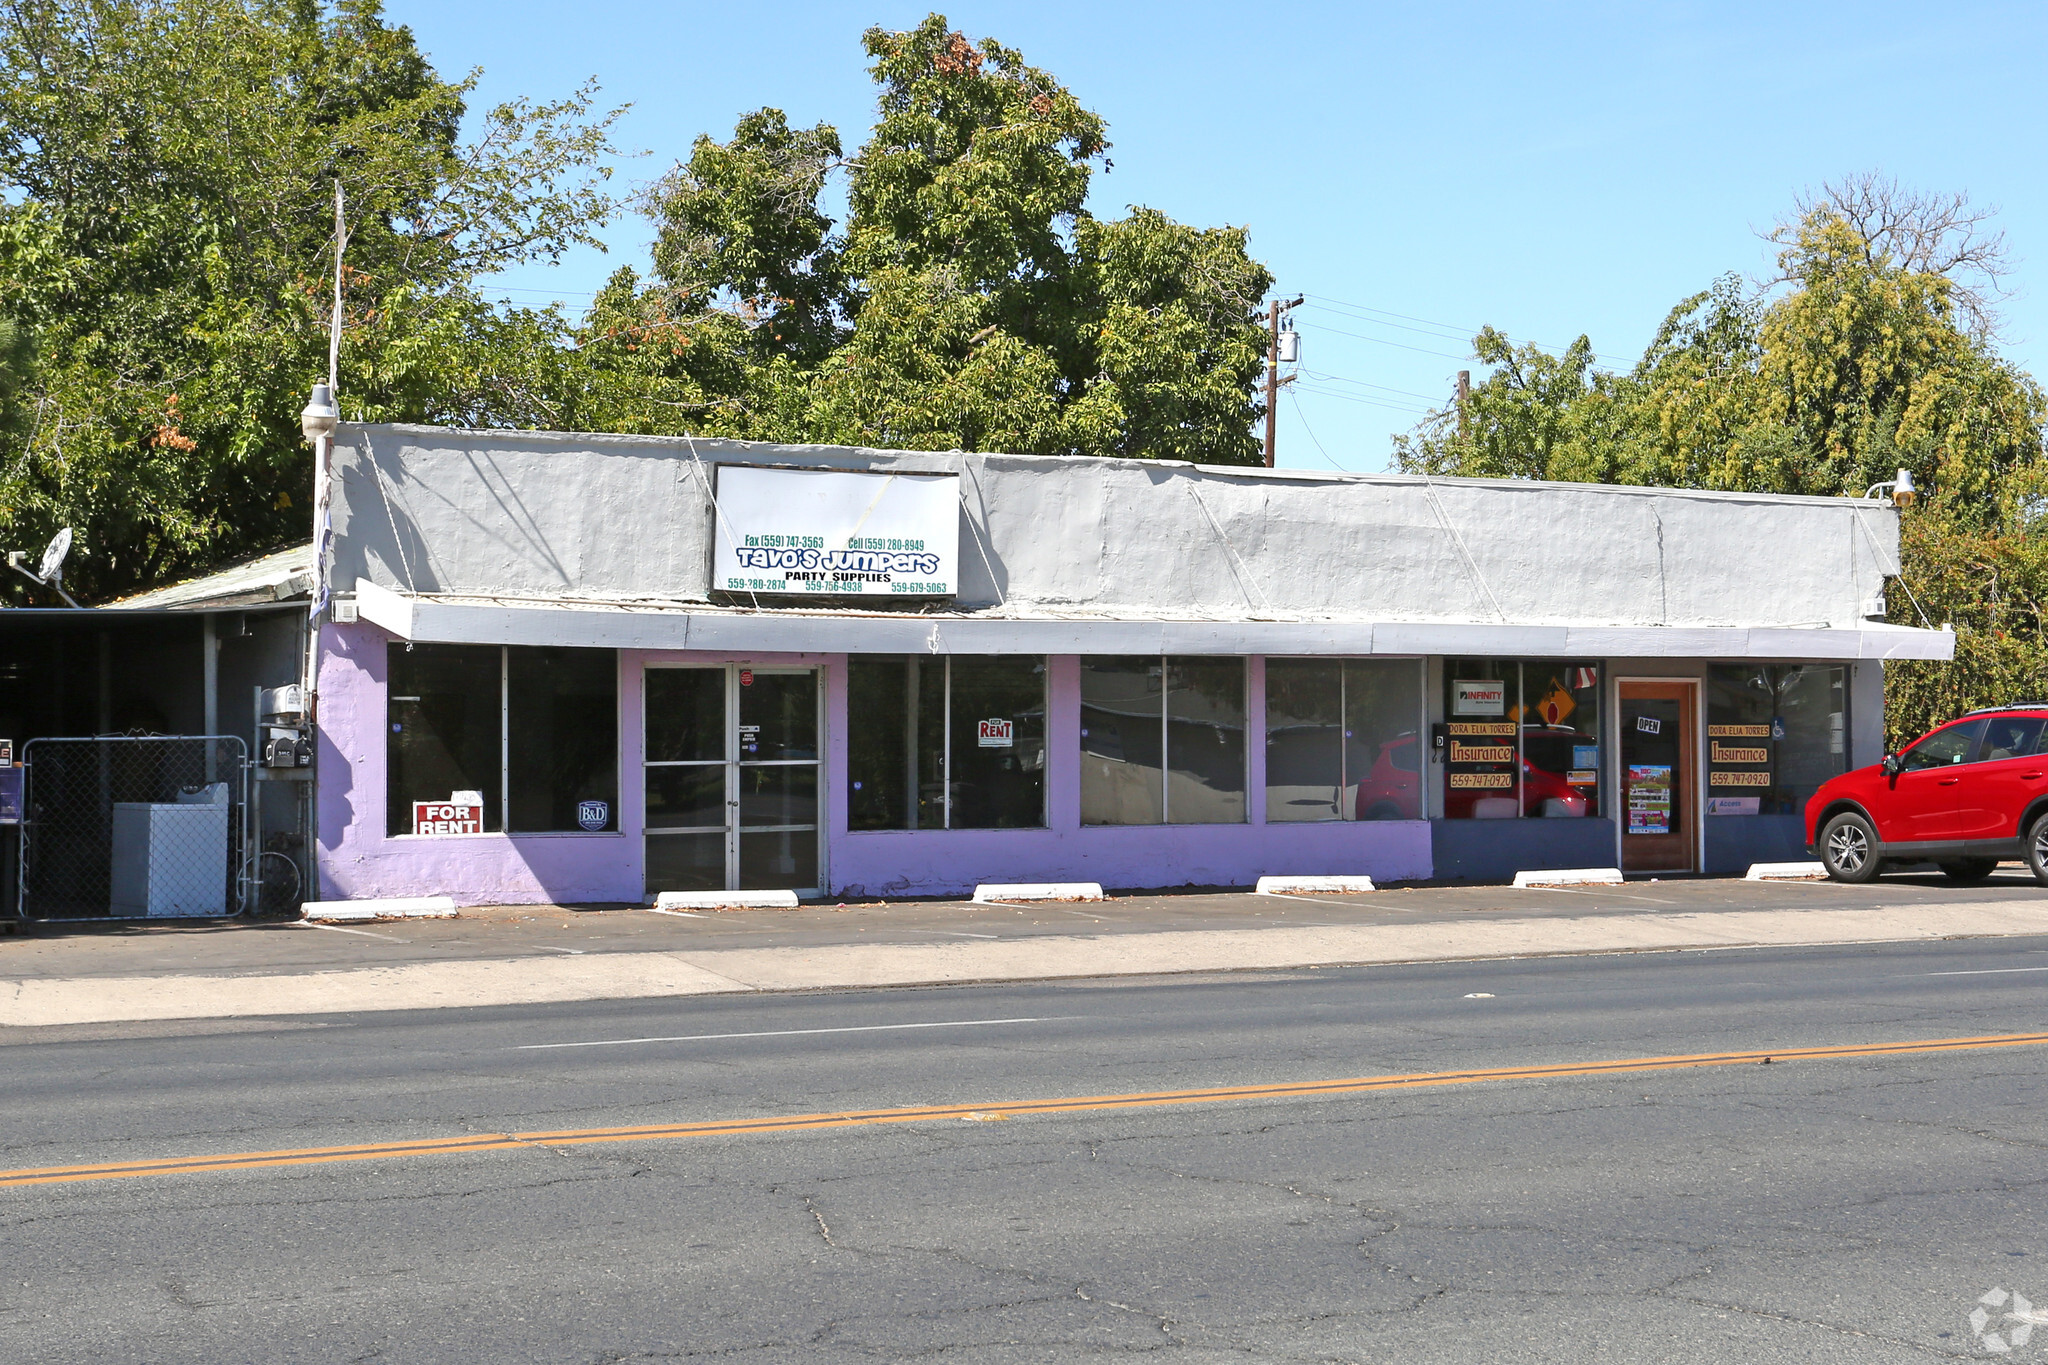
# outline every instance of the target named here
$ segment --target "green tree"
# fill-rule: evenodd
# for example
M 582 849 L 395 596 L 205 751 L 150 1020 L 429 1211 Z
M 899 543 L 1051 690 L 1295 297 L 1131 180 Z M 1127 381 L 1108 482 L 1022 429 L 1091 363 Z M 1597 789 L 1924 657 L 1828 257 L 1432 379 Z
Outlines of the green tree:
M 774 108 L 743 117 L 728 142 L 699 138 L 689 159 L 656 187 L 647 207 L 658 228 L 651 278 L 618 273 L 584 322 L 584 348 L 606 425 L 617 429 L 708 432 L 782 440 L 1257 462 L 1255 390 L 1265 345 L 1257 309 L 1272 279 L 1248 254 L 1242 229 L 1191 229 L 1150 208 L 1102 222 L 1085 208 L 1095 172 L 1108 167 L 1106 126 L 1053 78 L 995 40 L 971 41 L 934 14 L 909 32 L 870 29 L 863 39 L 878 89 L 877 122 L 860 150 L 844 160 L 835 128 L 792 129 Z M 839 225 L 820 206 L 842 172 L 849 214 Z
M 589 87 L 553 104 L 514 101 L 484 112 L 468 139 L 460 133 L 473 80 L 445 82 L 373 0 L 346 0 L 330 9 L 312 0 L 0 0 L 0 307 L 23 327 L 36 355 L 22 388 L 23 428 L 0 441 L 0 520 L 11 543 L 33 543 L 60 523 L 78 528 L 73 584 L 103 597 L 305 535 L 309 456 L 295 425 L 309 383 L 324 376 L 335 179 L 349 204 L 343 402 L 348 418 L 566 425 L 581 390 L 562 362 L 571 338 L 562 318 L 491 306 L 477 286 L 491 271 L 586 242 L 612 206 L 602 187 L 608 116 L 594 116 Z
M 1489 328 L 1474 341 L 1477 358 L 1493 366 L 1464 407 L 1442 409 L 1396 443 L 1396 461 L 1412 471 L 1854 496 L 1905 467 L 1925 494 L 1902 521 L 1902 587 L 1888 604 L 1893 621 L 1956 625 L 1955 663 L 1890 665 L 1888 722 L 1895 740 L 1908 738 L 1962 707 L 2048 694 L 2048 549 L 2048 461 L 2042 449 L 2048 401 L 2038 383 L 1996 353 L 1994 301 L 2005 266 L 2001 242 L 1963 199 L 1914 196 L 1882 178 L 1864 175 L 1803 201 L 1799 215 L 1776 231 L 1779 293 L 1753 290 L 1732 274 L 1674 308 L 1635 368 L 1624 376 L 1598 370 L 1584 337 L 1560 356 L 1513 345 Z

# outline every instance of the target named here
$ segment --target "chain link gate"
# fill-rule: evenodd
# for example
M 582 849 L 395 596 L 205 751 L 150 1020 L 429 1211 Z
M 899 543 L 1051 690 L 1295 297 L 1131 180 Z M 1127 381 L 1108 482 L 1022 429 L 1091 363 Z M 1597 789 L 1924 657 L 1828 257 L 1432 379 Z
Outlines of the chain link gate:
M 227 916 L 243 911 L 252 879 L 246 862 L 249 765 L 243 740 L 233 736 L 117 736 L 34 739 L 25 744 L 18 915 L 25 919 L 62 920 Z

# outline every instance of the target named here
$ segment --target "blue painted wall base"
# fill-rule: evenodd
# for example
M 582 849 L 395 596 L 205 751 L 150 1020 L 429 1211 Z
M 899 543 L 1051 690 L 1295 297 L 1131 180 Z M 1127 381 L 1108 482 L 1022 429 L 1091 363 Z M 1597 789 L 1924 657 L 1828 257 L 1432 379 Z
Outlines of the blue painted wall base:
M 1751 863 L 1809 861 L 1812 857 L 1806 852 L 1803 817 L 1796 815 L 1760 815 L 1756 816 L 1711 816 L 1706 818 L 1705 871 L 1711 875 L 1742 874 Z
M 1531 818 L 1500 820 L 1431 820 L 1434 875 L 1439 879 L 1482 881 L 1510 881 L 1517 871 L 1611 867 L 1615 865 L 1615 825 L 1605 818 Z

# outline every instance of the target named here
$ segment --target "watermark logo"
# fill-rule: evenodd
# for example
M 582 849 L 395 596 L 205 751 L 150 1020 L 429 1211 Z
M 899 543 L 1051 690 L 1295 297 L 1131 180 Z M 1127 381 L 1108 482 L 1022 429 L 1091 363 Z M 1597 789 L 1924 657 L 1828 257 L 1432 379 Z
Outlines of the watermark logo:
M 1995 1287 L 1980 1297 L 1967 1319 L 1979 1349 L 1996 1354 L 2006 1354 L 2029 1343 L 2034 1326 L 2048 1324 L 2048 1312 L 2037 1312 L 2026 1296 Z

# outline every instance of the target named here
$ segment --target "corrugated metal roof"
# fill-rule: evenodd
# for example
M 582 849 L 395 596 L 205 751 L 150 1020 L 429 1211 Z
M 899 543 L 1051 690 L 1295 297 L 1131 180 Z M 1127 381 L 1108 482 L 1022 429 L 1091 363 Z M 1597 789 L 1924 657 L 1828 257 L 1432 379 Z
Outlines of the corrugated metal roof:
M 312 586 L 312 547 L 310 542 L 253 559 L 208 575 L 108 603 L 112 610 L 159 609 L 243 609 L 266 606 L 309 596 Z

